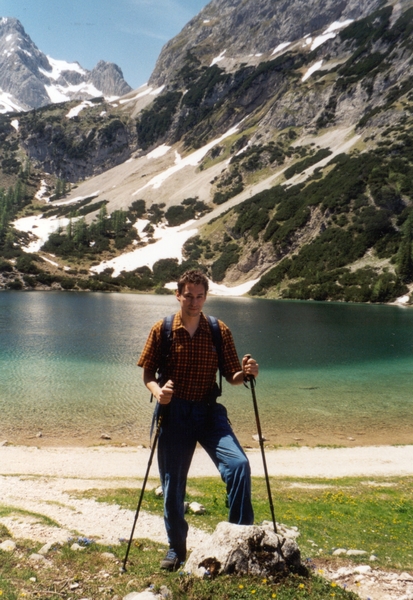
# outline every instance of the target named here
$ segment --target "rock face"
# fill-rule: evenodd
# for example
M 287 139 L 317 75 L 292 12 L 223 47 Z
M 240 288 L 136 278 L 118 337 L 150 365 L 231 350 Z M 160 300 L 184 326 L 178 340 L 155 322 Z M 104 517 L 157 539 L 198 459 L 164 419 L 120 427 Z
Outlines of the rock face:
M 292 569 L 297 569 L 301 566 L 300 551 L 295 540 L 297 533 L 278 525 L 279 534 L 275 534 L 270 524 L 248 526 L 236 525 L 225 522 L 220 522 L 210 540 L 205 546 L 197 547 L 191 554 L 185 566 L 185 571 L 201 577 L 223 574 L 245 574 L 261 576 L 268 576 Z
M 101 60 L 98 63 L 90 73 L 89 77 L 91 82 L 97 89 L 101 91 L 103 96 L 107 97 L 115 95 L 116 96 L 120 96 L 126 94 L 131 91 L 131 87 L 124 81 L 122 71 L 119 66 L 113 63 L 109 63 Z
M 85 123 L 78 123 L 76 119 L 71 119 L 66 117 L 57 123 L 51 123 L 44 120 L 38 127 L 33 127 L 33 119 L 37 117 L 28 112 L 28 116 L 20 116 L 20 131 L 22 135 L 22 146 L 31 160 L 41 164 L 46 172 L 55 174 L 65 180 L 75 182 L 108 169 L 129 159 L 135 145 L 133 134 L 128 126 L 121 120 L 117 118 L 102 120 L 99 127 L 94 127 L 93 121 L 85 127 Z M 106 109 L 107 103 L 95 101 L 88 111 L 93 114 Z
M 7 95 L 12 109 L 19 110 L 27 110 L 58 102 L 74 99 L 85 99 L 100 96 L 119 96 L 127 93 L 132 90 L 123 78 L 122 72 L 117 65 L 100 61 L 92 71 L 85 70 L 77 63 L 67 63 L 63 61 L 56 61 L 39 50 L 25 31 L 22 25 L 17 19 L 3 17 L 0 21 L 0 91 Z M 6 112 L 10 109 L 0 95 L 0 112 Z
M 356 20 L 370 13 L 381 4 L 380 0 L 326 0 L 321 3 L 316 0 L 213 0 L 187 24 L 179 34 L 165 45 L 159 57 L 149 82 L 154 85 L 163 85 L 172 79 L 175 72 L 182 68 L 188 51 L 193 52 L 202 63 L 208 66 L 214 58 L 222 55 L 227 59 L 238 59 L 238 62 L 249 62 L 250 58 L 274 50 L 281 44 L 288 44 L 316 31 L 324 29 L 335 21 Z

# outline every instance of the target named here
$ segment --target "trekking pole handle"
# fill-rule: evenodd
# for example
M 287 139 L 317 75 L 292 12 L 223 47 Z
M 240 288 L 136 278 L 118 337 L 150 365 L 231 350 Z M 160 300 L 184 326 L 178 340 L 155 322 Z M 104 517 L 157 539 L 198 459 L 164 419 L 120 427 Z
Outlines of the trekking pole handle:
M 244 374 L 244 381 L 251 382 L 251 386 L 255 384 L 255 376 L 251 374 Z M 247 358 L 249 360 L 251 358 L 251 354 L 246 354 L 245 353 L 244 358 Z

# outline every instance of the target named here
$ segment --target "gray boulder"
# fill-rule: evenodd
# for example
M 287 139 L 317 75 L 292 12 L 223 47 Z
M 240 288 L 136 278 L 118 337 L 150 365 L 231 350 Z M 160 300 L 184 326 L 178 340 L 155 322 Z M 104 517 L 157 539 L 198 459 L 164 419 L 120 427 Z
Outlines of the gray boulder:
M 200 577 L 209 576 L 213 577 L 222 574 L 245 574 L 263 576 L 268 576 L 292 569 L 298 569 L 301 565 L 300 550 L 294 538 L 298 535 L 294 531 L 290 538 L 286 529 L 276 534 L 270 524 L 246 526 L 220 522 L 209 540 L 203 545 L 193 550 L 185 566 L 184 570 Z

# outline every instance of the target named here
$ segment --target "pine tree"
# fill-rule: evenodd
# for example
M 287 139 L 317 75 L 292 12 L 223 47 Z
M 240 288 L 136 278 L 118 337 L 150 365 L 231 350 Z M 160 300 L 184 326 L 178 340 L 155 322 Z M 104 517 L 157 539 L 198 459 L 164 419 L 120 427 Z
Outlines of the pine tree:
M 55 189 L 55 195 L 54 193 L 55 199 L 59 199 L 61 197 L 62 193 L 62 183 L 60 179 L 57 179 Z
M 403 283 L 413 283 L 413 257 L 412 253 L 413 239 L 413 211 L 409 216 L 404 225 L 403 238 L 400 245 L 398 253 L 397 268 L 398 276 Z
M 71 219 L 70 217 L 69 222 L 66 228 L 66 233 L 67 237 L 71 240 L 73 236 L 73 226 L 72 217 Z
M 88 227 L 86 223 L 84 218 L 82 218 L 76 222 L 73 228 L 73 240 L 75 244 L 79 247 L 88 245 Z
M 105 203 L 100 209 L 98 214 L 97 225 L 98 230 L 99 234 L 103 235 L 106 233 L 107 229 L 107 211 Z

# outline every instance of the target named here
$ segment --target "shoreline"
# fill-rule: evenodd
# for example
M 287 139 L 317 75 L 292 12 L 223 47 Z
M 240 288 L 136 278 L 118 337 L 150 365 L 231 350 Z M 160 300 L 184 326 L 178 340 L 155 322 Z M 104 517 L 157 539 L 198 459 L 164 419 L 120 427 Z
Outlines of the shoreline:
M 357 427 L 350 425 L 342 427 L 338 424 L 334 429 L 326 428 L 322 430 L 294 428 L 275 431 L 273 427 L 263 427 L 263 434 L 265 449 L 269 451 L 292 447 L 297 448 L 305 447 L 312 448 L 345 448 L 382 446 L 413 445 L 413 433 L 407 423 L 403 428 L 393 429 L 377 429 L 369 430 L 361 426 Z M 34 429 L 30 432 L 23 428 L 19 430 L 12 428 L 0 432 L 0 446 L 35 446 L 41 448 L 93 448 L 97 447 L 112 448 L 126 447 L 131 448 L 146 448 L 150 446 L 150 424 L 141 431 L 137 431 L 133 434 L 128 431 L 114 430 L 110 427 L 86 431 L 50 430 L 46 428 Z M 234 428 L 237 438 L 245 451 L 259 449 L 259 444 L 255 436 L 256 430 L 255 425 L 247 430 L 241 427 Z
M 69 478 L 84 479 L 123 480 L 145 477 L 150 452 L 148 448 L 105 446 L 87 447 L 50 447 L 22 446 L 0 446 L 0 476 L 16 476 Z M 357 476 L 376 477 L 413 476 L 413 444 L 404 446 L 357 446 L 350 448 L 293 447 L 265 450 L 268 474 L 275 477 L 334 478 Z M 219 476 L 215 466 L 203 449 L 197 447 L 188 477 L 202 477 Z M 260 477 L 264 475 L 261 453 L 259 449 L 247 449 L 246 453 L 250 462 L 253 477 Z M 159 477 L 156 456 L 151 467 L 150 478 Z

